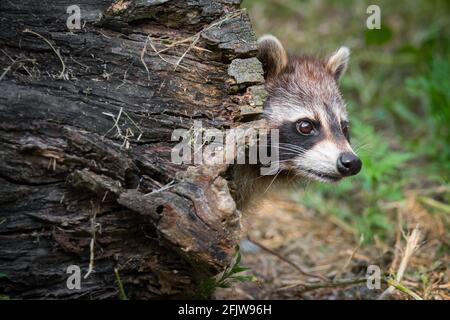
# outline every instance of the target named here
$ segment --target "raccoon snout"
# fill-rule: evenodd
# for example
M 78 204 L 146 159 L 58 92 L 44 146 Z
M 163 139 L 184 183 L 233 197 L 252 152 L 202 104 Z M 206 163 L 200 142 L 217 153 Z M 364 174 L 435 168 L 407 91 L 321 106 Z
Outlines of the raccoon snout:
M 361 170 L 362 164 L 361 160 L 354 154 L 350 152 L 346 152 L 339 155 L 337 162 L 337 168 L 340 174 L 344 176 L 348 176 L 355 175 Z

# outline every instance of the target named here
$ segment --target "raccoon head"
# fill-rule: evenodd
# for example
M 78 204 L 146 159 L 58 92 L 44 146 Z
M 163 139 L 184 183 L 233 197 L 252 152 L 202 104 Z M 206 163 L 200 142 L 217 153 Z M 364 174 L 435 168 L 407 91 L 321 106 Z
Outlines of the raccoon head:
M 336 181 L 344 177 L 357 174 L 360 170 L 362 165 L 361 161 L 350 146 L 349 129 L 349 122 L 345 104 L 341 95 L 338 84 L 341 77 L 346 69 L 350 53 L 349 49 L 345 47 L 340 48 L 324 60 L 305 56 L 288 55 L 279 40 L 271 35 L 265 35 L 258 40 L 259 50 L 258 57 L 263 64 L 265 72 L 267 90 L 269 94 L 266 101 L 264 115 L 271 127 L 279 130 L 279 138 L 278 149 L 280 170 L 290 172 L 297 176 L 327 182 Z

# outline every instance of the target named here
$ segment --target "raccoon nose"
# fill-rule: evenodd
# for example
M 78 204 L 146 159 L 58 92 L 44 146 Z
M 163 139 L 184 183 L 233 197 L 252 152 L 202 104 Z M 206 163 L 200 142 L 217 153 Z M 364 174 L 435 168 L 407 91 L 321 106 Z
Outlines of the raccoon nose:
M 347 153 L 342 153 L 339 157 L 337 161 L 337 168 L 339 172 L 340 173 L 344 176 L 349 176 L 357 174 L 361 169 L 362 165 L 362 163 L 360 159 L 354 154 L 350 152 L 345 152 Z

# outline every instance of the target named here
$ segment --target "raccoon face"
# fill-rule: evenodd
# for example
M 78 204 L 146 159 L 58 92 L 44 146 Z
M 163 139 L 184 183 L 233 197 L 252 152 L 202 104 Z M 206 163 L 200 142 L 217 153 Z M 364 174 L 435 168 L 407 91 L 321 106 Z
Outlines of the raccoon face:
M 302 56 L 289 56 L 277 38 L 267 35 L 259 39 L 259 59 L 263 63 L 266 76 L 266 87 L 269 95 L 266 101 L 264 115 L 271 127 L 279 129 L 279 144 L 273 147 L 278 148 L 279 160 L 279 168 L 299 176 L 326 182 L 336 181 L 344 177 L 354 175 L 360 171 L 362 163 L 350 146 L 349 125 L 345 104 L 341 96 L 338 85 L 339 80 L 346 69 L 350 52 L 348 48 L 342 47 L 325 60 Z

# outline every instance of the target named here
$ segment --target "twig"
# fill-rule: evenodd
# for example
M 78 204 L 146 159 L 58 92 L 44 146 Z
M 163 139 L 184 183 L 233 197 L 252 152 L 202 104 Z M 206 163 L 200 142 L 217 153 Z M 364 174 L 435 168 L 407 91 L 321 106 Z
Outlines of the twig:
M 22 68 L 30 75 L 28 76 L 32 77 L 31 73 L 29 72 L 28 68 L 25 67 L 24 62 L 30 62 L 33 64 L 35 64 L 36 63 L 34 59 L 30 59 L 25 57 L 19 57 L 15 59 L 14 59 L 7 54 L 3 49 L 0 49 L 3 53 L 6 56 L 11 60 L 12 64 L 5 68 L 3 73 L 0 76 L 0 82 L 4 77 L 12 68 L 15 64 L 20 63 L 18 68 Z
M 149 43 L 153 51 L 157 54 L 160 59 L 167 63 L 175 66 L 176 69 L 176 64 L 172 62 L 169 61 L 163 57 L 153 44 L 152 40 L 150 36 L 151 35 L 148 35 L 147 40 L 149 40 Z M 190 71 L 190 69 L 186 67 L 182 66 L 179 66 L 188 71 Z
M 95 253 L 94 247 L 96 235 L 96 215 L 98 210 L 94 210 L 94 205 L 91 203 L 93 210 L 93 216 L 91 219 L 91 231 L 90 250 L 90 260 L 89 264 L 88 271 L 84 277 L 84 279 L 87 279 L 88 277 L 92 272 L 94 267 Z
M 117 283 L 119 290 L 119 296 L 121 300 L 128 300 L 128 299 L 125 292 L 120 276 L 117 268 L 114 268 L 114 271 Z
M 322 280 L 327 281 L 328 279 L 322 275 L 310 273 L 304 270 L 299 266 L 293 262 L 276 252 L 268 248 L 262 244 L 256 241 L 251 239 L 250 236 L 247 236 L 248 241 L 252 242 L 253 243 L 265 251 L 275 256 L 281 260 L 287 263 L 297 270 L 298 271 L 303 274 L 310 277 L 322 279 Z
M 450 214 L 450 206 L 436 200 L 432 198 L 424 196 L 422 196 L 418 198 L 420 202 L 429 206 L 433 208 L 441 211 L 447 214 Z
M 127 81 L 126 78 L 128 71 L 132 64 L 130 64 L 130 65 L 125 71 L 123 76 L 123 80 L 121 84 L 120 84 L 115 88 L 118 89 L 122 87 L 122 86 L 126 84 Z
M 159 54 L 169 50 L 176 46 L 188 46 L 190 45 L 184 43 L 187 42 L 191 41 L 191 38 L 186 38 L 179 41 L 176 41 L 168 45 L 166 45 L 166 47 L 162 49 L 157 51 L 156 53 Z M 193 49 L 206 52 L 210 52 L 211 53 L 212 51 L 201 47 L 195 46 Z M 159 39 L 154 39 L 157 40 Z
M 419 246 L 419 242 L 421 237 L 421 233 L 419 227 L 420 226 L 416 226 L 407 239 L 406 247 L 404 251 L 403 256 L 398 269 L 397 274 L 395 279 L 396 283 L 400 283 L 406 270 L 408 264 L 410 259 Z M 378 300 L 382 300 L 386 298 L 393 293 L 396 287 L 391 285 L 378 297 Z
M 176 185 L 174 180 L 172 180 L 172 181 L 158 189 L 152 191 L 144 195 L 145 196 L 146 196 L 162 192 L 163 191 L 167 190 L 171 188 Z
M 118 123 L 120 119 L 121 115 L 123 111 L 123 107 L 121 107 L 118 114 L 117 118 L 113 115 L 112 114 L 103 112 L 103 114 L 108 116 L 112 117 L 114 121 L 114 125 L 103 135 L 103 138 L 106 137 L 106 136 L 109 132 L 115 128 L 117 128 L 117 134 L 119 137 L 123 137 L 120 127 L 119 128 Z
M 174 71 L 175 71 L 180 64 L 183 59 L 187 54 L 196 44 L 199 40 L 201 35 L 201 33 L 196 33 L 198 34 L 194 35 L 192 42 L 189 46 L 185 51 L 183 54 L 175 64 Z
M 153 49 L 158 56 L 164 61 L 171 63 L 163 58 L 160 54 L 165 51 L 176 46 L 176 45 L 185 43 L 190 42 L 189 46 L 175 64 L 174 71 L 179 67 L 186 68 L 186 67 L 180 65 L 181 62 L 187 54 L 191 49 L 196 48 L 196 44 L 200 39 L 201 35 L 205 32 L 216 26 L 220 25 L 226 21 L 234 18 L 242 14 L 245 9 L 240 9 L 227 14 L 222 18 L 210 24 L 195 34 L 191 36 L 184 39 L 178 41 L 172 44 L 167 48 L 162 49 L 158 51 L 156 48 Z M 149 36 L 147 36 L 145 43 L 140 55 L 143 65 L 147 72 L 148 78 L 149 80 L 149 70 L 144 60 L 145 53 L 147 49 L 147 45 L 149 41 Z M 166 82 L 167 76 L 166 76 L 156 92 L 160 92 L 164 86 Z
M 412 297 L 416 300 L 422 300 L 424 299 L 410 289 L 406 287 L 398 282 L 392 279 L 387 279 L 386 282 L 392 287 L 411 296 Z
M 6 74 L 10 71 L 15 62 L 9 66 L 7 68 L 6 67 L 4 71 L 0 76 L 0 82 Z
M 103 203 L 106 199 L 107 196 L 109 192 L 110 191 L 106 190 L 103 197 L 101 201 Z
M 211 53 L 214 52 L 208 49 L 197 46 L 195 46 L 191 49 L 200 51 L 205 52 Z M 166 48 L 159 50 L 158 53 L 164 52 L 172 48 L 170 47 L 166 47 Z M 189 44 L 179 43 L 181 44 L 177 44 L 180 46 L 189 46 Z
M 242 14 L 243 10 L 237 10 L 226 15 L 221 19 L 212 23 L 191 37 L 190 38 L 192 42 L 177 62 L 175 67 L 174 70 L 176 70 L 178 66 L 186 55 L 196 44 L 199 40 L 201 36 L 204 32 L 209 30 L 221 24 Z
M 132 123 L 142 134 L 143 132 L 143 131 L 130 116 L 124 111 L 123 112 L 123 113 Z
M 156 53 L 159 54 L 169 50 L 174 47 L 178 45 L 185 44 L 183 43 L 191 41 L 191 37 L 189 37 L 184 39 L 183 39 L 170 44 L 165 48 L 157 51 Z
M 333 288 L 352 285 L 359 284 L 366 282 L 368 280 L 365 278 L 358 278 L 358 279 L 338 281 L 336 282 L 323 283 L 312 285 L 305 286 L 297 292 L 299 294 L 318 289 L 329 288 Z M 395 288 L 409 295 L 417 300 L 423 300 L 422 298 L 410 289 L 392 279 L 383 279 L 382 282 L 386 283 Z
M 136 140 L 136 142 L 140 140 L 144 132 L 132 118 L 124 111 L 123 112 L 123 107 L 121 107 L 117 116 L 117 118 L 112 114 L 111 113 L 103 112 L 103 114 L 108 116 L 112 118 L 114 122 L 113 126 L 104 134 L 102 138 L 105 138 L 112 129 L 117 128 L 117 132 L 116 136 L 123 140 L 122 148 L 124 146 L 126 150 L 130 147 L 129 139 L 135 136 L 131 128 L 129 127 L 125 130 L 125 134 L 123 134 L 121 128 L 120 130 L 119 121 L 123 113 L 126 116 L 132 124 L 140 133 Z
M 140 55 L 140 59 L 147 73 L 147 77 L 150 82 L 150 75 L 149 70 L 146 63 L 144 59 L 145 53 L 147 49 L 147 42 L 148 44 L 149 37 L 147 37 L 143 48 Z
M 177 66 L 184 67 L 179 65 L 189 51 L 196 47 L 197 42 L 199 41 L 202 34 L 207 31 L 214 27 L 218 26 L 227 21 L 241 15 L 244 9 L 240 9 L 227 14 L 222 18 L 218 20 L 213 22 L 195 34 L 187 38 L 178 41 L 166 48 L 159 51 L 154 50 L 158 55 L 162 52 L 171 48 L 179 44 L 182 44 L 187 42 L 191 42 L 188 47 L 182 55 L 175 64 L 174 71 L 179 67 Z M 144 48 L 146 48 L 146 44 L 145 46 Z M 146 42 L 147 45 L 147 39 Z
M 33 31 L 29 29 L 25 29 L 24 31 L 23 29 L 23 33 L 29 33 L 34 35 L 40 38 L 46 42 L 51 48 L 55 53 L 59 59 L 62 65 L 62 70 L 59 76 L 59 78 L 65 79 L 65 71 L 66 67 L 61 55 L 60 55 L 59 51 L 55 49 L 55 48 L 50 41 L 43 36 L 38 33 Z
M 446 185 L 442 185 L 440 186 L 439 186 L 432 188 L 427 187 L 426 189 L 413 189 L 409 191 L 413 194 L 427 195 L 445 193 L 450 192 L 450 186 Z
M 83 64 L 76 60 L 71 56 L 70 55 L 71 60 L 75 62 L 77 64 L 85 68 L 85 71 L 89 71 L 90 67 L 84 64 Z

